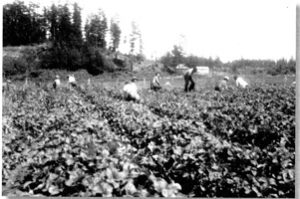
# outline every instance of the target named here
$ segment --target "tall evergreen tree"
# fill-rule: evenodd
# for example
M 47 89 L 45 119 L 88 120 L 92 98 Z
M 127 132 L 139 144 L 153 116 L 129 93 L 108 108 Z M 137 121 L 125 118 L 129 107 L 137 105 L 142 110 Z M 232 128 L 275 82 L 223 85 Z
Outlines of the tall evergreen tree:
M 72 31 L 73 29 L 71 21 L 71 14 L 68 7 L 68 4 L 64 4 L 63 6 L 59 7 L 59 21 L 58 25 L 59 33 L 58 37 L 59 43 L 69 46 L 72 45 Z
M 16 1 L 11 4 L 7 4 L 3 6 L 3 46 L 10 45 L 24 45 L 43 42 L 45 38 L 45 31 L 42 24 L 42 17 L 36 11 L 39 5 L 31 3 L 27 6 L 21 1 Z
M 138 26 L 136 22 L 132 22 L 131 27 L 132 25 L 132 31 L 130 35 L 130 54 L 140 54 L 141 56 L 143 49 L 142 38 L 141 33 Z
M 86 21 L 85 28 L 85 35 L 86 41 L 89 46 L 99 46 L 100 40 L 100 19 L 98 15 L 92 14 L 94 15 L 89 16 L 88 20 Z
M 136 46 L 137 34 L 138 34 L 137 30 L 137 26 L 135 22 L 133 22 L 131 23 L 132 31 L 130 35 L 130 54 L 134 54 L 135 50 L 136 50 Z
M 75 4 L 74 2 L 73 7 L 73 18 L 72 16 L 73 22 L 73 40 L 74 44 L 76 47 L 80 47 L 81 46 L 83 41 L 82 36 L 82 32 L 81 27 L 82 23 L 81 16 L 81 9 L 76 2 Z
M 100 21 L 101 19 L 100 28 L 100 47 L 104 49 L 105 49 L 107 45 L 106 38 L 105 38 L 108 26 L 107 23 L 107 19 L 105 14 L 103 10 L 100 9 L 99 11 Z
M 183 63 L 183 57 L 184 59 L 183 53 L 183 49 L 182 47 L 178 45 L 174 45 L 172 52 L 173 58 L 173 62 L 172 66 L 175 67 L 179 64 Z
M 111 47 L 113 52 L 115 52 L 118 48 L 120 43 L 121 35 L 121 30 L 119 26 L 118 20 L 117 19 L 113 19 L 112 18 L 110 27 L 111 41 Z
M 54 42 L 55 43 L 58 39 L 59 32 L 58 23 L 59 25 L 58 16 L 58 7 L 54 4 L 52 4 L 52 5 L 49 12 L 47 14 L 48 19 L 50 28 L 50 40 Z
M 140 31 L 139 34 L 139 54 L 142 55 L 143 53 L 143 42 L 142 37 Z
M 296 61 L 292 58 L 290 58 L 290 59 L 287 64 L 287 65 L 289 72 L 294 73 L 296 73 Z
M 87 45 L 96 46 L 105 49 L 106 47 L 106 42 L 105 37 L 107 29 L 107 23 L 106 18 L 104 12 L 100 10 L 99 14 L 98 15 L 94 14 L 90 16 L 85 25 L 86 41 L 89 44 Z

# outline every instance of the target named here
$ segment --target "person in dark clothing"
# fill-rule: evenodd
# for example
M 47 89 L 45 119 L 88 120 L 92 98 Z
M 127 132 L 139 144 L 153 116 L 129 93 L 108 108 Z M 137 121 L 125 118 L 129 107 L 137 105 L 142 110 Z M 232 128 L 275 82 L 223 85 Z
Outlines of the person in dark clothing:
M 191 68 L 187 70 L 184 74 L 184 79 L 185 83 L 184 90 L 185 92 L 189 92 L 195 90 L 195 83 L 192 77 L 192 76 L 196 71 L 197 73 L 197 68 L 195 67 L 193 68 Z

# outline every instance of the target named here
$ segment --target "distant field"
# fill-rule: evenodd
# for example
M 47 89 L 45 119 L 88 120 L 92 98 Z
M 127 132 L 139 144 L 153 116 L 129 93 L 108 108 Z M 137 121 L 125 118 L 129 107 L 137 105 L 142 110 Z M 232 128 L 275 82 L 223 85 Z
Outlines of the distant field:
M 116 89 L 121 90 L 126 81 L 127 82 L 130 81 L 131 77 L 135 76 L 138 78 L 137 85 L 140 90 L 149 89 L 152 76 L 148 74 L 146 75 L 136 74 L 108 73 L 94 77 L 89 75 L 86 71 L 81 71 L 74 74 L 77 80 L 79 85 L 86 86 L 89 78 L 91 83 L 91 84 L 100 88 L 111 89 Z M 270 85 L 287 86 L 292 84 L 296 79 L 295 75 L 282 75 L 274 76 L 262 74 L 262 75 L 256 74 L 258 75 L 241 75 L 249 84 L 250 86 L 265 85 Z M 214 89 L 215 86 L 225 75 L 230 77 L 228 84 L 233 87 L 236 85 L 233 79 L 233 75 L 227 73 L 219 72 L 220 73 L 215 72 L 215 73 L 207 76 L 203 76 L 195 75 L 193 78 L 196 84 L 196 90 L 200 91 L 204 89 Z M 172 75 L 164 74 L 161 78 L 161 84 L 164 89 L 168 90 L 179 89 L 183 89 L 184 85 L 183 75 Z M 71 73 L 66 71 L 62 72 L 49 71 L 48 73 L 43 75 L 43 77 L 39 80 L 27 81 L 31 84 L 36 84 L 32 82 L 39 82 L 49 88 L 53 87 L 52 86 L 52 82 L 56 74 L 60 74 L 61 80 L 63 84 L 67 84 L 67 76 Z M 14 84 L 19 85 L 24 85 L 25 80 L 23 81 L 15 81 Z M 164 85 L 169 82 L 171 86 Z M 45 79 L 45 81 L 41 80 Z
M 258 75 L 245 75 L 241 77 L 243 77 L 250 85 L 265 84 L 270 85 L 274 84 L 283 85 L 288 85 L 292 84 L 296 80 L 295 76 L 286 76 L 282 75 L 280 76 Z M 218 81 L 222 80 L 224 75 L 216 75 L 212 76 L 195 76 L 194 78 L 196 85 L 196 89 L 214 89 L 214 88 Z M 163 86 L 167 82 L 169 82 L 171 86 L 164 86 L 167 90 L 176 89 L 182 88 L 183 90 L 184 82 L 183 77 L 179 75 L 172 76 L 163 76 L 161 79 L 161 83 Z M 125 82 L 125 79 L 120 80 L 116 79 L 112 79 L 108 81 L 95 80 L 94 83 L 95 85 L 102 86 L 108 89 L 112 87 L 120 87 L 120 89 Z M 150 87 L 150 83 L 151 79 L 149 77 L 145 78 L 142 76 L 136 76 L 140 79 L 137 83 L 138 87 L 142 89 L 147 89 Z M 234 80 L 232 75 L 227 74 L 230 78 L 229 85 L 234 86 L 235 84 Z M 131 80 L 128 76 L 127 81 Z

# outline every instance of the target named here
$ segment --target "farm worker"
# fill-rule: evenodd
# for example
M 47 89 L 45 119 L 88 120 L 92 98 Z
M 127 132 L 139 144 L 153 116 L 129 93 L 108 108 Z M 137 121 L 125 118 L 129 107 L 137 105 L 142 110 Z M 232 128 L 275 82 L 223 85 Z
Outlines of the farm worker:
M 138 101 L 138 102 L 142 100 L 141 99 L 138 93 L 137 85 L 135 83 L 137 79 L 136 77 L 133 77 L 131 81 L 131 82 L 125 84 L 123 88 L 123 92 L 125 100 L 129 100 Z
M 220 84 L 216 85 L 215 90 L 218 91 L 222 91 L 228 88 L 227 84 L 229 79 L 229 78 L 230 77 L 226 76 L 218 83 Z
M 168 80 L 165 84 L 165 86 L 171 86 L 170 82 Z
M 91 81 L 89 77 L 87 81 L 87 86 L 90 87 L 91 85 Z
M 26 76 L 25 81 L 25 86 L 28 86 L 28 78 Z
M 234 76 L 234 80 L 236 81 L 236 85 L 237 87 L 246 88 L 248 85 L 248 83 L 241 77 Z
M 68 77 L 68 81 L 71 86 L 74 87 L 76 86 L 76 82 L 75 77 L 74 75 L 69 75 Z
M 193 68 L 191 68 L 187 70 L 184 74 L 185 85 L 184 88 L 185 92 L 189 92 L 190 91 L 195 90 L 195 83 L 192 78 L 192 76 L 196 71 L 197 73 L 197 68 L 195 67 Z
M 53 83 L 53 88 L 55 89 L 60 86 L 61 83 L 58 75 L 57 74 Z
M 160 75 L 159 73 L 156 73 L 155 76 L 154 76 L 152 81 L 150 87 L 152 90 L 156 91 L 162 88 L 159 81 Z

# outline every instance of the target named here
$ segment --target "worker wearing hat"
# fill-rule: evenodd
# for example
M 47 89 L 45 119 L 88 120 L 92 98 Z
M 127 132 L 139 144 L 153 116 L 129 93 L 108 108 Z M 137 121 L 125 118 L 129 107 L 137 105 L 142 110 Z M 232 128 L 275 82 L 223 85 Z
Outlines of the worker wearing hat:
M 137 78 L 135 77 L 134 76 L 131 80 L 131 82 L 125 84 L 123 88 L 123 92 L 125 100 L 131 100 L 139 102 L 141 101 L 141 99 L 138 93 L 138 89 L 136 84 Z
M 229 79 L 229 78 L 230 77 L 226 76 L 215 86 L 215 90 L 218 91 L 222 91 L 227 89 L 228 88 L 228 84 L 227 86 Z

